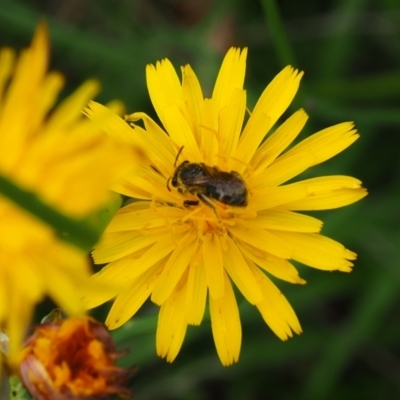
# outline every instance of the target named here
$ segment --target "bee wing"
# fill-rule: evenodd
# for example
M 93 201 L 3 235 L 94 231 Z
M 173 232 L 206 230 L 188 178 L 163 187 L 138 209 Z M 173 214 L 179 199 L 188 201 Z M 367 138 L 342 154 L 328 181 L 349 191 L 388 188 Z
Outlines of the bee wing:
M 208 176 L 203 176 L 199 177 L 187 178 L 185 180 L 185 185 L 188 186 L 198 186 L 207 184 L 209 181 L 210 180 Z
M 217 168 L 215 167 L 211 167 L 204 164 L 201 164 L 203 169 L 205 170 L 209 177 L 213 177 L 218 176 L 218 175 L 221 171 Z

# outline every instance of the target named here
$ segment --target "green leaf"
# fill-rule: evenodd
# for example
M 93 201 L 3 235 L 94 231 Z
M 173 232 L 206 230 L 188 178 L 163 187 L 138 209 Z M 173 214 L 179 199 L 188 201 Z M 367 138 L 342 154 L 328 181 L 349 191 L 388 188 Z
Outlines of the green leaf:
M 10 400 L 32 400 L 32 398 L 24 387 L 18 376 L 14 375 L 9 378 L 10 390 Z

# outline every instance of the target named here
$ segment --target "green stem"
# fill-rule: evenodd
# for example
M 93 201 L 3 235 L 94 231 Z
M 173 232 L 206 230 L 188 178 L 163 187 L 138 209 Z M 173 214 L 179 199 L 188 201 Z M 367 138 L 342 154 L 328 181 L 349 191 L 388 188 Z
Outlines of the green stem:
M 86 252 L 93 248 L 99 237 L 99 233 L 95 230 L 85 221 L 74 220 L 69 218 L 43 203 L 35 194 L 21 189 L 13 183 L 0 175 L 0 193 L 19 206 L 47 224 L 55 229 L 57 236 L 66 241 L 71 243 Z
M 264 10 L 264 14 L 271 33 L 272 39 L 277 50 L 279 58 L 283 67 L 287 65 L 297 65 L 295 56 L 287 36 L 284 28 L 282 19 L 277 5 L 275 0 L 262 0 L 262 5 Z

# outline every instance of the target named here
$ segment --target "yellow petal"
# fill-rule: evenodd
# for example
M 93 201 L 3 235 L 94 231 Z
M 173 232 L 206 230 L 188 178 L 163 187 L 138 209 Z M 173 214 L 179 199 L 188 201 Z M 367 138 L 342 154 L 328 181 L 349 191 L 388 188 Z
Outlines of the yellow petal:
M 11 311 L 8 316 L 7 322 L 7 332 L 10 340 L 9 345 L 10 345 L 9 349 L 8 360 L 11 364 L 15 362 L 23 342 L 27 326 L 32 317 L 33 311 L 30 300 L 26 297 L 24 292 L 20 292 L 18 286 L 18 282 L 12 285 L 13 289 L 13 292 L 8 301 L 9 308 Z
M 59 305 L 68 315 L 76 315 L 83 314 L 84 309 L 81 298 L 82 290 L 81 292 L 81 287 L 77 286 L 76 281 L 70 276 L 69 271 L 56 270 L 53 264 L 47 265 L 42 260 L 42 265 L 45 270 L 45 276 L 43 278 L 47 284 L 46 291 L 55 303 Z M 85 279 L 80 279 L 79 285 L 85 285 Z M 88 269 L 88 266 L 83 262 L 84 258 L 80 264 Z
M 259 189 L 266 187 L 275 187 L 291 179 L 312 166 L 314 162 L 311 155 L 303 153 L 296 153 L 286 157 L 281 163 L 279 160 L 273 163 L 268 167 L 254 179 L 254 185 Z
M 246 91 L 237 89 L 232 92 L 232 96 L 227 101 L 226 107 L 221 110 L 219 122 L 219 155 L 221 159 L 219 163 L 223 167 L 223 169 L 228 171 L 234 168 L 230 155 L 233 154 L 237 146 L 241 132 L 246 109 Z
M 113 184 L 109 189 L 115 192 L 135 199 L 146 200 L 151 200 L 151 196 L 148 192 L 137 185 L 130 180 L 130 181 L 126 180 L 122 180 L 124 181 L 117 182 Z
M 172 104 L 166 109 L 164 126 L 169 133 L 171 138 L 176 145 L 178 150 L 182 147 L 184 147 L 181 155 L 183 158 L 179 161 L 178 165 L 184 160 L 189 160 L 192 162 L 200 162 L 201 160 L 200 150 L 198 145 L 188 123 L 179 109 L 176 105 Z
M 32 134 L 31 130 L 27 128 L 32 117 L 32 105 L 35 101 L 42 81 L 44 77 L 48 58 L 48 47 L 47 30 L 43 24 L 37 28 L 30 48 L 23 51 L 17 61 L 14 70 L 13 78 L 9 83 L 7 90 L 3 98 L 4 103 L 0 120 L 0 132 L 8 132 L 0 136 L 0 148 L 8 150 L 2 154 L 2 165 L 3 173 L 12 169 L 14 164 L 20 162 L 19 158 L 25 146 L 26 142 Z M 7 65 L 7 70 L 11 65 Z
M 230 48 L 227 53 L 222 63 L 215 85 L 212 96 L 213 103 L 217 114 L 218 115 L 221 109 L 226 106 L 228 100 L 235 89 L 242 89 L 243 87 L 246 66 L 247 48 L 242 50 L 235 48 Z
M 163 169 L 164 164 L 167 166 L 171 166 L 174 164 L 176 156 L 176 150 L 169 136 L 151 118 L 144 113 L 138 112 L 125 116 L 125 121 L 134 121 L 142 120 L 145 126 L 145 130 L 135 124 L 135 130 L 142 135 L 144 141 L 148 143 L 148 148 L 155 152 L 159 160 L 161 160 L 162 164 L 160 168 Z M 158 168 L 160 166 L 156 164 Z
M 295 267 L 288 261 L 282 258 L 274 256 L 268 253 L 264 252 L 249 245 L 244 243 L 239 243 L 238 246 L 243 254 L 247 259 L 252 261 L 267 272 L 272 275 L 278 278 L 294 284 L 303 284 L 306 282 L 302 279 L 301 279 Z
M 292 67 L 288 66 L 279 73 L 265 89 L 257 103 L 247 124 L 242 133 L 235 156 L 245 163 L 249 163 L 255 152 L 266 134 L 290 104 L 294 97 L 298 89 L 300 80 L 303 73 L 293 69 Z M 253 119 L 258 120 L 261 114 L 269 118 L 269 126 L 263 126 L 263 131 L 253 124 Z
M 214 340 L 219 358 L 224 366 L 228 366 L 238 361 L 240 352 L 242 333 L 239 312 L 233 290 L 227 277 L 225 274 L 225 293 L 223 297 L 218 299 L 214 299 L 210 297 L 210 307 L 211 323 Z
M 155 243 L 159 240 L 165 238 L 165 233 L 163 232 L 157 235 L 143 235 L 137 231 L 127 231 L 129 232 L 106 233 L 103 235 L 101 241 L 92 254 L 95 262 L 100 264 L 114 261 L 122 258 L 128 255 L 134 255 L 134 253 Z
M 117 329 L 128 321 L 131 317 L 135 315 L 139 308 L 140 308 L 150 295 L 158 276 L 158 271 L 162 266 L 161 262 L 150 268 L 137 278 L 132 280 L 125 285 L 124 289 L 120 291 L 110 310 L 105 323 L 110 330 Z
M 135 143 L 135 137 L 136 133 L 134 129 L 127 124 L 122 118 L 117 115 L 111 110 L 103 105 L 94 101 L 90 101 L 84 111 L 87 116 L 94 121 L 101 121 L 101 127 L 104 132 L 108 135 L 117 139 L 125 143 L 130 144 Z
M 251 162 L 254 172 L 255 177 L 260 172 L 261 172 L 273 162 L 292 142 L 296 138 L 303 128 L 308 118 L 308 116 L 302 108 L 288 118 L 284 123 L 280 125 L 272 135 L 268 136 L 266 140 L 259 146 Z
M 24 297 L 30 300 L 31 303 L 35 303 L 42 300 L 43 295 L 46 285 L 42 275 L 44 271 L 40 270 L 39 273 L 36 270 L 36 265 L 41 265 L 36 263 L 36 259 L 35 255 L 30 254 L 28 257 L 22 253 L 18 258 L 14 260 L 15 264 L 18 269 L 19 274 L 14 283 L 18 290 L 24 293 Z M 14 279 L 9 276 L 8 279 Z M 43 265 L 47 265 L 45 261 Z M 43 263 L 43 260 L 39 260 L 42 262 Z M 72 302 L 74 301 L 72 298 Z
M 64 79 L 62 75 L 58 73 L 49 73 L 42 83 L 42 89 L 40 93 L 36 96 L 35 103 L 35 112 L 30 122 L 30 129 L 34 131 L 40 128 L 40 125 L 43 121 L 53 105 L 55 104 L 58 95 L 60 91 L 64 84 Z
M 210 292 L 210 296 L 216 299 L 222 297 L 224 294 L 224 280 L 223 257 L 221 245 L 218 235 L 214 234 L 205 236 L 202 246 L 202 253 L 205 272 L 208 287 Z
M 0 269 L 0 321 L 4 321 L 5 321 L 9 311 L 8 308 L 7 299 L 9 296 L 9 286 L 7 277 L 7 273 L 4 269 Z M 2 328 L 2 322 L 0 324 L 0 331 Z
M 356 254 L 348 250 L 341 244 L 331 239 L 319 234 L 307 233 L 299 233 L 275 231 L 276 235 L 289 243 L 293 249 L 293 259 L 311 267 L 329 271 L 338 270 L 344 272 L 351 272 L 353 263 L 348 260 L 356 260 Z
M 304 140 L 290 150 L 274 162 L 281 164 L 285 163 L 287 158 L 290 158 L 297 154 L 307 157 L 312 161 L 312 165 L 318 164 L 331 158 L 348 147 L 357 140 L 360 136 L 354 128 L 354 124 L 351 122 L 345 122 L 330 127 L 318 132 Z
M 134 155 L 131 160 L 132 170 L 143 165 L 157 165 L 161 168 L 159 164 L 163 166 L 158 156 L 159 148 L 158 146 L 154 146 L 152 151 L 147 151 L 149 145 L 154 144 L 153 136 L 143 134 L 146 133 L 142 128 L 128 125 L 124 120 L 111 109 L 95 102 L 91 101 L 84 111 L 84 114 L 88 116 L 92 121 L 94 126 L 105 133 L 119 142 L 127 144 Z
M 198 242 L 193 240 L 195 239 L 191 234 L 189 243 L 186 242 L 184 246 L 176 246 L 169 258 L 162 272 L 153 289 L 151 300 L 155 303 L 159 305 L 163 304 L 171 294 L 175 288 L 188 266 L 193 256 L 196 252 L 198 247 Z
M 361 187 L 361 181 L 353 177 L 346 176 L 340 175 L 333 175 L 331 176 L 325 176 L 314 178 L 307 179 L 296 183 L 297 185 L 306 187 L 309 195 L 314 195 L 317 193 L 325 192 L 329 192 L 341 189 L 348 188 L 353 189 L 357 189 Z
M 133 183 L 129 182 L 128 179 L 131 180 L 130 176 L 127 178 L 118 186 L 124 189 L 130 191 L 130 195 L 137 199 L 139 198 L 151 200 L 156 198 L 162 200 L 164 196 L 164 202 L 170 200 L 171 193 L 168 190 L 167 183 L 167 179 L 162 176 L 157 172 L 153 170 L 149 169 L 141 169 L 141 172 L 137 174 L 134 180 L 132 179 Z M 117 185 L 114 185 L 113 191 Z M 143 197 L 140 195 L 143 194 Z
M 139 126 L 135 126 L 135 133 L 140 139 L 140 148 L 148 149 L 144 155 L 148 158 L 149 162 L 147 164 L 151 166 L 151 168 L 156 168 L 157 172 L 164 177 L 168 177 L 172 175 L 173 171 L 173 166 L 175 159 L 175 153 L 170 144 L 171 151 L 166 148 L 165 146 L 161 146 L 159 142 L 154 135 L 150 135 L 143 129 Z
M 266 210 L 271 208 L 280 206 L 280 207 L 284 204 L 302 199 L 308 196 L 307 187 L 299 185 L 293 184 L 288 184 L 290 185 L 283 186 L 260 189 L 251 189 L 251 197 L 247 209 L 249 211 L 257 211 Z
M 8 80 L 11 75 L 15 60 L 15 54 L 13 50 L 8 48 L 2 48 L 0 51 L 0 107 L 3 108 L 4 106 L 3 102 L 4 100 L 3 95 L 4 97 L 6 86 Z
M 185 306 L 186 287 L 182 286 L 171 295 L 165 303 L 161 306 L 158 321 L 156 337 L 156 342 L 157 354 L 161 357 L 165 357 L 168 362 L 174 361 L 182 345 L 185 336 L 187 325 L 186 321 Z
M 187 288 L 186 307 L 186 320 L 188 324 L 196 326 L 200 324 L 203 318 L 205 310 L 207 294 L 207 285 L 204 264 L 192 262 L 188 272 Z
M 83 287 L 89 286 L 90 268 L 88 257 L 83 254 L 74 247 L 65 243 L 56 243 L 52 244 L 53 252 L 48 251 L 47 256 L 43 257 L 43 251 L 38 251 L 35 255 L 35 263 L 42 266 L 41 274 L 42 279 L 46 286 L 45 293 L 48 293 L 55 303 L 60 305 L 64 311 L 70 315 L 77 315 L 83 313 L 84 307 L 81 299 L 83 291 Z M 57 264 L 57 268 L 53 267 Z
M 90 287 L 85 287 L 83 290 L 82 304 L 85 309 L 92 309 L 116 297 L 127 284 L 127 280 L 125 274 L 132 262 L 128 263 L 119 261 L 110 263 L 99 271 L 91 276 L 89 282 Z M 104 285 L 108 286 L 107 290 L 100 290 Z
M 352 190 L 360 188 L 361 182 L 356 178 L 344 176 L 325 176 L 323 177 L 313 178 L 290 184 L 273 188 L 266 187 L 255 190 L 253 190 L 255 199 L 249 203 L 249 209 L 255 208 L 258 210 L 267 209 L 279 206 L 296 201 L 310 198 L 310 199 L 314 198 L 317 194 L 322 193 L 332 192 L 346 188 L 351 188 Z
M 242 174 L 244 174 L 248 168 L 251 159 L 254 155 L 255 148 L 253 143 L 250 139 L 244 141 L 242 140 L 243 132 L 239 140 L 238 144 L 235 149 L 232 153 L 231 162 L 232 169 Z M 263 132 L 263 137 L 267 134 L 272 125 L 271 122 L 271 118 L 267 114 L 259 111 L 256 115 L 252 114 L 246 124 L 245 129 L 250 132 L 255 136 L 257 132 Z M 252 136 L 248 135 L 249 138 Z
M 114 262 L 116 263 L 120 263 L 123 265 L 130 266 L 130 268 L 125 271 L 125 276 L 128 280 L 136 277 L 140 275 L 152 266 L 165 257 L 171 253 L 176 245 L 176 243 L 173 243 L 170 237 L 167 236 L 161 239 L 137 258 L 130 259 L 129 256 Z
M 286 258 L 292 258 L 293 250 L 287 242 L 276 235 L 276 232 L 272 233 L 259 227 L 251 222 L 243 221 L 238 220 L 235 226 L 229 227 L 229 231 L 232 236 L 255 247 L 279 257 Z
M 219 161 L 218 156 L 220 135 L 219 130 L 219 117 L 213 104 L 212 100 L 206 98 L 203 103 L 203 118 L 201 126 L 201 131 L 200 148 L 202 155 L 202 161 L 206 164 L 211 166 L 218 165 Z
M 47 25 L 45 23 L 41 23 L 37 26 L 31 47 L 27 50 L 30 54 L 30 73 L 33 83 L 34 87 L 37 83 L 35 82 L 35 78 L 39 82 L 45 74 L 47 68 L 49 56 L 49 42 Z
M 230 277 L 245 297 L 250 304 L 255 304 L 262 300 L 262 292 L 249 268 L 247 263 L 235 242 L 228 236 L 225 238 L 227 247 L 226 251 L 223 253 L 225 269 Z
M 155 206 L 151 208 L 149 206 L 149 202 L 137 201 L 121 208 L 107 227 L 107 233 L 126 231 L 141 230 L 161 227 L 166 225 L 167 218 L 178 218 L 182 216 L 182 211 L 178 209 L 174 210 L 170 207 L 160 206 L 157 207 L 157 212 L 155 212 Z
M 168 59 L 165 59 L 160 62 L 156 62 L 156 66 L 152 65 L 147 65 L 146 70 L 147 86 L 152 103 L 162 123 L 166 127 L 165 117 L 167 113 L 166 108 L 174 104 L 179 108 L 182 109 L 183 105 L 183 100 L 181 84 L 174 68 Z
M 187 112 L 185 113 L 185 117 L 189 124 L 192 132 L 193 132 L 196 142 L 200 144 L 203 103 L 203 96 L 201 87 L 199 82 L 195 74 L 189 65 L 185 65 L 187 66 L 182 67 L 182 90 L 184 101 L 187 106 Z
M 358 201 L 368 194 L 366 189 L 361 188 L 359 189 L 341 189 L 331 192 L 326 193 L 326 192 L 316 194 L 312 197 L 307 198 L 290 202 L 281 206 L 281 208 L 292 210 L 306 211 L 311 210 L 327 210 L 346 206 Z
M 320 232 L 323 222 L 310 216 L 300 214 L 282 210 L 267 210 L 259 213 L 257 217 L 254 221 L 254 223 L 264 229 L 278 230 L 300 232 Z
M 81 118 L 82 110 L 86 107 L 88 103 L 100 89 L 98 81 L 93 80 L 89 80 L 84 83 L 57 107 L 49 118 L 46 128 L 46 132 L 59 129 L 76 121 L 76 119 Z
M 262 316 L 265 321 L 275 334 L 282 340 L 286 340 L 290 337 L 292 337 L 292 330 L 299 335 L 302 331 L 300 324 L 294 311 L 287 300 L 283 295 L 265 274 L 263 274 L 253 263 L 252 268 L 253 274 L 257 277 L 259 284 L 263 291 L 264 300 L 256 305 Z

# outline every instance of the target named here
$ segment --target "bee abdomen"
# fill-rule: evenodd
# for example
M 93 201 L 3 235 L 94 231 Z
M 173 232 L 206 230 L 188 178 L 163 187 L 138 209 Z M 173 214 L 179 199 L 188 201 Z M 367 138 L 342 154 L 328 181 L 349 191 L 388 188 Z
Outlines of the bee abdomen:
M 224 204 L 234 206 L 247 206 L 247 189 L 241 185 L 221 185 L 217 186 L 209 185 L 207 187 L 206 194 L 207 196 Z M 234 188 L 233 186 L 238 186 Z

